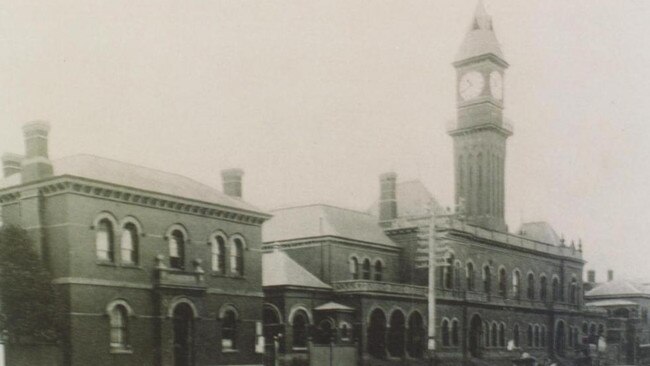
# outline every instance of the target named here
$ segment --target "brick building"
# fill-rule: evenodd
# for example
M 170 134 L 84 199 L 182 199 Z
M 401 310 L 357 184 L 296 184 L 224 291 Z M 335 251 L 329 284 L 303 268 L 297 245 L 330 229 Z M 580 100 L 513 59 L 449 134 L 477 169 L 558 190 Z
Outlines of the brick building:
M 456 124 L 448 131 L 454 143 L 455 186 L 457 209 L 454 213 L 445 211 L 419 181 L 398 183 L 396 173 L 387 173 L 380 176 L 378 201 L 365 213 L 323 205 L 314 205 L 277 210 L 264 228 L 264 277 L 275 275 L 275 281 L 264 284 L 267 341 L 274 335 L 278 341 L 278 357 L 289 364 L 308 358 L 306 337 L 311 335 L 312 345 L 331 343 L 356 350 L 356 359 L 341 359 L 351 365 L 359 359 L 363 364 L 425 362 L 427 315 L 427 269 L 418 265 L 424 237 L 432 221 L 430 208 L 436 213 L 435 228 L 438 246 L 446 248 L 444 261 L 436 271 L 436 355 L 444 365 L 468 362 L 508 365 L 525 352 L 539 359 L 551 358 L 562 363 L 582 357 L 584 322 L 605 326 L 603 312 L 584 307 L 582 244 L 567 243 L 545 222 L 525 223 L 515 232 L 509 232 L 504 219 L 506 142 L 514 131 L 503 117 L 503 76 L 508 66 L 495 35 L 492 21 L 480 2 L 454 63 L 458 75 Z M 301 276 L 277 274 L 284 271 L 310 274 Z
M 262 359 L 261 338 L 262 287 L 261 282 L 261 224 L 270 217 L 241 199 L 241 171 L 235 169 L 223 171 L 224 193 L 182 176 L 88 155 L 72 156 L 56 160 L 49 160 L 47 145 L 49 125 L 43 121 L 24 125 L 26 155 L 8 154 L 3 155 L 4 178 L 0 184 L 0 201 L 3 225 L 17 225 L 27 230 L 52 273 L 69 311 L 66 315 L 68 335 L 61 350 L 62 365 L 159 365 L 260 364 Z M 12 356 L 23 357 L 8 346 L 8 364 L 12 364 Z

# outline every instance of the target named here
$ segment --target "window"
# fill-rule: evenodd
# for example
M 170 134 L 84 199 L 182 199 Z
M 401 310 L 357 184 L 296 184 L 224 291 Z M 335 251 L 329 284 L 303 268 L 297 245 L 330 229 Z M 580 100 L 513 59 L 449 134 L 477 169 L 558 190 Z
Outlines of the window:
M 382 263 L 380 260 L 376 260 L 374 267 L 374 280 L 377 281 L 382 281 L 382 272 L 383 268 Z
M 221 338 L 222 350 L 235 350 L 237 345 L 236 343 L 237 327 L 237 316 L 234 310 L 228 309 L 223 313 L 222 317 Z
M 499 295 L 503 297 L 507 297 L 507 274 L 505 268 L 501 268 L 499 271 Z
M 349 265 L 350 263 L 350 273 L 352 274 L 352 278 L 354 279 L 358 279 L 359 277 L 359 262 L 357 258 L 356 257 L 352 257 L 350 260 Z
M 308 321 L 307 314 L 302 310 L 300 310 L 295 313 L 292 321 L 293 341 L 293 348 L 302 348 L 306 347 L 307 335 L 307 331 Z
M 452 254 L 446 261 L 446 265 L 447 266 L 443 267 L 443 272 L 444 288 L 448 289 L 452 289 L 454 281 L 453 277 L 454 273 L 453 271 L 454 267 L 453 268 L 454 258 Z
M 466 265 L 466 282 L 467 290 L 472 291 L 474 290 L 474 285 L 475 281 L 474 276 L 475 278 L 474 270 L 474 266 L 472 262 L 468 262 Z
M 547 281 L 546 276 L 543 276 L 543 274 L 540 278 L 540 300 L 542 301 L 546 301 L 547 299 Z
M 483 282 L 484 292 L 489 293 L 487 294 L 491 293 L 491 276 L 490 267 L 486 265 L 486 266 L 483 267 Z
M 605 328 L 604 324 L 599 324 L 598 327 L 598 333 L 596 333 L 600 336 L 603 336 L 605 332 Z
M 457 260 L 454 264 L 454 273 L 453 275 L 454 279 L 454 288 L 458 290 L 461 288 L 461 262 Z
M 109 312 L 110 322 L 110 347 L 113 349 L 128 349 L 128 310 L 123 304 L 115 304 Z
M 453 319 L 451 323 L 451 345 L 454 346 L 458 346 L 460 342 L 459 335 L 459 323 L 457 319 Z
M 578 303 L 578 287 L 577 280 L 576 278 L 572 278 L 570 286 L 570 291 L 569 298 L 570 296 L 570 301 L 573 305 Z
M 520 345 L 520 341 L 519 328 L 518 324 L 515 324 L 513 327 L 513 342 L 515 347 L 519 347 Z
M 179 230 L 173 230 L 169 238 L 169 244 L 170 266 L 172 268 L 180 269 L 184 269 L 185 255 L 185 238 L 183 233 Z
M 114 261 L 113 236 L 113 226 L 111 222 L 107 219 L 101 219 L 97 225 L 96 232 L 96 249 L 97 259 L 104 261 Z
M 540 339 L 540 343 L 541 347 L 546 347 L 546 338 L 547 330 L 545 326 L 542 326 L 541 329 Z
M 498 347 L 498 328 L 496 323 L 492 323 L 490 328 L 491 338 L 491 343 L 493 347 Z
M 533 341 L 534 347 L 540 347 L 540 329 L 539 325 L 535 325 L 534 328 L 534 334 Z
M 369 280 L 370 278 L 371 267 L 369 259 L 365 259 L 363 262 L 362 269 L 362 275 L 364 280 Z
M 560 288 L 559 279 L 556 277 L 554 277 L 552 281 L 552 299 L 553 301 L 557 301 L 560 300 Z
M 505 335 L 505 324 L 500 322 L 498 331 L 499 345 L 500 347 L 504 347 L 506 346 Z
M 128 264 L 138 264 L 138 232 L 134 223 L 128 222 L 123 227 L 121 241 L 121 262 Z
M 532 348 L 534 344 L 533 335 L 533 327 L 530 323 L 527 328 L 527 344 L 529 348 Z
M 530 300 L 534 300 L 535 296 L 535 279 L 533 273 L 529 273 L 527 277 L 527 298 Z
M 242 239 L 238 238 L 233 238 L 230 249 L 230 269 L 231 273 L 239 276 L 243 275 L 244 271 L 243 253 L 244 245 Z
M 226 257 L 225 249 L 225 245 L 226 241 L 222 235 L 215 235 L 211 243 L 211 260 L 212 270 L 216 272 L 224 272 L 225 268 L 225 255 Z
M 441 332 L 442 334 L 442 345 L 445 346 L 450 346 L 450 327 L 449 322 L 447 319 L 443 319 L 442 322 Z
M 520 299 L 520 288 L 521 276 L 519 271 L 515 270 L 513 273 L 512 282 L 512 289 L 513 297 L 516 299 Z
M 339 328 L 340 332 L 340 336 L 341 340 L 346 341 L 350 339 L 351 325 L 345 322 L 341 322 Z

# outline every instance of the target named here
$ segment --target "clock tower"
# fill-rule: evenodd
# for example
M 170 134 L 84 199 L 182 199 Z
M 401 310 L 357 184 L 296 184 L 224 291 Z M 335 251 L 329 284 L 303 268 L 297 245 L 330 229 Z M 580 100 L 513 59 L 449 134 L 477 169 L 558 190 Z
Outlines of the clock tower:
M 507 232 L 504 216 L 505 187 L 504 180 L 506 149 L 506 140 L 512 133 L 512 128 L 503 120 L 503 105 L 504 91 L 503 87 L 504 73 L 508 66 L 495 35 L 491 18 L 486 12 L 481 0 L 479 2 L 468 31 L 453 64 L 457 73 L 457 117 L 454 127 L 448 132 L 453 139 L 454 149 L 455 181 L 455 195 L 456 203 L 463 208 L 465 217 L 469 223 L 493 230 Z

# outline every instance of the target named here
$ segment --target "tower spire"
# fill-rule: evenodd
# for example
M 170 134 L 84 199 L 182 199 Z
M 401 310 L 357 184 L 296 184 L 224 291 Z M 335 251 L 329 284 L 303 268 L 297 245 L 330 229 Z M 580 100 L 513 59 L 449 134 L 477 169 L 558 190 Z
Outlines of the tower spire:
M 494 31 L 491 17 L 487 12 L 484 5 L 483 0 L 478 0 L 472 21 L 464 40 L 455 58 L 455 63 L 457 63 L 480 56 L 488 54 L 492 54 L 504 62 L 504 57 Z

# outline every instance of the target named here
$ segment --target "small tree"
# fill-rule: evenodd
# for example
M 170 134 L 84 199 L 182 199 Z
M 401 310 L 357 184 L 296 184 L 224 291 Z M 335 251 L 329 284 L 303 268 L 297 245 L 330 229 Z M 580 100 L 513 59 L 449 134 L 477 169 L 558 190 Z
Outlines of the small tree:
M 57 341 L 60 337 L 60 313 L 57 306 L 55 289 L 52 283 L 52 277 L 36 251 L 33 242 L 25 230 L 15 226 L 9 226 L 0 228 L 0 300 L 2 317 L 0 325 L 9 337 L 10 341 L 20 341 L 24 340 L 46 342 Z

